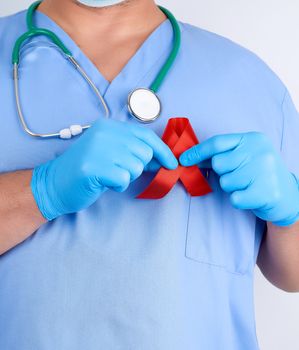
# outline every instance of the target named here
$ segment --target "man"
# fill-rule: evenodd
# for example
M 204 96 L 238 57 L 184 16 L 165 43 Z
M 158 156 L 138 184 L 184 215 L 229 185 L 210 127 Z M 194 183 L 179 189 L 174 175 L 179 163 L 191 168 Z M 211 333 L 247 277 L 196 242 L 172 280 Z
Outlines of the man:
M 299 292 L 299 195 L 297 179 L 299 175 L 298 149 L 299 119 L 288 92 L 276 76 L 253 54 L 224 38 L 181 22 L 182 46 L 176 61 L 159 92 L 163 107 L 162 117 L 150 124 L 140 124 L 130 116 L 125 106 L 128 94 L 137 86 L 150 86 L 173 48 L 173 31 L 169 21 L 152 0 L 111 1 L 63 0 L 44 0 L 34 15 L 35 26 L 52 30 L 72 52 L 103 94 L 111 112 L 111 119 L 105 119 L 100 107 L 79 75 L 44 36 L 31 39 L 21 48 L 20 87 L 22 104 L 29 123 L 35 130 L 52 132 L 72 123 L 92 123 L 92 127 L 81 136 L 70 140 L 32 138 L 24 133 L 17 117 L 11 73 L 11 52 L 16 39 L 27 30 L 24 11 L 0 20 L 0 87 L 1 147 L 0 172 L 0 350 L 89 349 L 158 349 L 253 350 L 258 348 L 255 330 L 253 299 L 253 278 L 256 261 L 266 277 L 277 287 L 290 292 Z M 213 191 L 205 196 L 192 197 L 180 181 L 160 200 L 137 199 L 161 166 L 171 170 L 183 166 L 211 167 L 206 178 Z M 171 150 L 160 138 L 170 117 L 187 117 L 200 141 L 176 159 Z

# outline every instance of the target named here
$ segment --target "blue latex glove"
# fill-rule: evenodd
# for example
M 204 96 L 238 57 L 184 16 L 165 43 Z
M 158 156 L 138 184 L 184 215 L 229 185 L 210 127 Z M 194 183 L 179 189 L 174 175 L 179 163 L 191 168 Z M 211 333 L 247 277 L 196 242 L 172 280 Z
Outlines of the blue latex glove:
M 169 169 L 174 169 L 178 166 L 178 162 L 169 147 L 151 130 L 139 125 L 108 119 L 100 119 L 59 157 L 35 168 L 32 175 L 31 188 L 36 202 L 41 212 L 46 219 L 51 220 L 61 215 L 75 212 L 88 207 L 97 200 L 100 195 L 108 189 L 120 192 L 125 191 L 131 182 L 138 178 L 144 170 L 150 171 L 153 163 L 153 169 L 157 169 L 157 163 Z
M 299 218 L 299 191 L 297 178 L 287 168 L 279 154 L 275 150 L 270 141 L 264 134 L 256 132 L 248 132 L 250 133 L 218 135 L 210 138 L 198 145 L 194 146 L 182 154 L 179 160 L 183 166 L 199 165 L 199 167 L 206 165 L 209 160 L 212 168 L 220 177 L 220 186 L 226 192 L 230 193 L 230 199 L 233 206 L 239 209 L 251 209 L 256 216 L 264 220 L 272 222 L 279 226 L 285 226 L 295 223 Z

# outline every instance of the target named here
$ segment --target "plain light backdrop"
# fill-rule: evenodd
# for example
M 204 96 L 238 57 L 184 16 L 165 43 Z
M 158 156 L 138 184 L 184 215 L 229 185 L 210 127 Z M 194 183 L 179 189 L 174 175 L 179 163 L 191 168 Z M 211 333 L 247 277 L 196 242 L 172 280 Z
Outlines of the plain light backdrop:
M 173 11 L 177 18 L 225 36 L 248 48 L 258 54 L 278 75 L 288 87 L 299 110 L 299 0 L 293 0 L 173 0 L 162 0 L 158 2 Z M 281 291 L 268 283 L 257 268 L 256 271 L 255 290 L 257 333 L 261 350 L 299 350 L 299 294 L 289 294 Z M 0 0 L 0 16 L 11 14 L 27 7 L 34 0 Z

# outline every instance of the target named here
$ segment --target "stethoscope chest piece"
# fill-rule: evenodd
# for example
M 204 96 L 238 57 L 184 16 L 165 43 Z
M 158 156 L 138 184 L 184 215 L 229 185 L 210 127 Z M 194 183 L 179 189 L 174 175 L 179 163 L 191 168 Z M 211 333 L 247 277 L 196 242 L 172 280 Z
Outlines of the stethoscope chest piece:
M 160 116 L 161 110 L 161 103 L 158 97 L 155 92 L 149 89 L 145 88 L 138 88 L 131 92 L 128 97 L 128 107 L 129 111 L 134 117 L 140 121 L 145 123 L 152 122 Z
M 30 135 L 35 137 L 44 138 L 60 137 L 62 139 L 68 139 L 74 136 L 81 134 L 83 130 L 88 129 L 91 125 L 72 125 L 57 132 L 47 133 L 36 133 L 29 128 L 26 121 L 21 104 L 19 84 L 19 77 L 18 73 L 20 58 L 20 52 L 23 45 L 27 40 L 36 36 L 46 36 L 53 44 L 59 48 L 61 52 L 75 68 L 79 72 L 101 103 L 105 111 L 105 117 L 109 118 L 110 112 L 105 100 L 98 89 L 89 76 L 77 61 L 70 51 L 56 34 L 48 29 L 37 27 L 34 23 L 33 15 L 42 1 L 40 0 L 33 3 L 29 8 L 26 15 L 27 31 L 18 38 L 15 43 L 12 54 L 13 73 L 14 81 L 14 89 L 17 111 L 23 129 Z M 147 123 L 154 121 L 161 115 L 161 103 L 157 93 L 174 62 L 177 56 L 181 43 L 181 33 L 179 25 L 176 19 L 171 12 L 160 6 L 159 7 L 167 17 L 171 23 L 173 30 L 174 41 L 172 49 L 167 59 L 149 88 L 137 88 L 129 94 L 127 103 L 129 112 L 140 122 Z

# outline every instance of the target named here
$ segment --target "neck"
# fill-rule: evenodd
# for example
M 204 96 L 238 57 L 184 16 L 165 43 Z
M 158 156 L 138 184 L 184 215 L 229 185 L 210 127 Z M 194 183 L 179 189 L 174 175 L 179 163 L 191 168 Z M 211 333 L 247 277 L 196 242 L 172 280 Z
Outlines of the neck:
M 80 5 L 75 0 L 44 0 L 38 9 L 48 16 L 60 26 L 76 43 L 89 59 L 93 62 L 108 81 L 112 81 L 155 28 L 159 26 L 166 18 L 162 11 L 158 8 L 153 0 L 127 0 L 121 4 L 103 8 L 92 8 Z
M 154 0 L 128 0 L 118 5 L 102 8 L 93 8 L 82 5 L 72 0 L 44 0 L 39 7 L 38 10 L 50 17 L 67 32 L 72 34 L 72 36 L 83 38 L 85 37 L 97 39 L 104 38 L 106 42 L 111 38 L 117 39 L 147 35 L 165 20 L 165 16 L 156 5 Z

